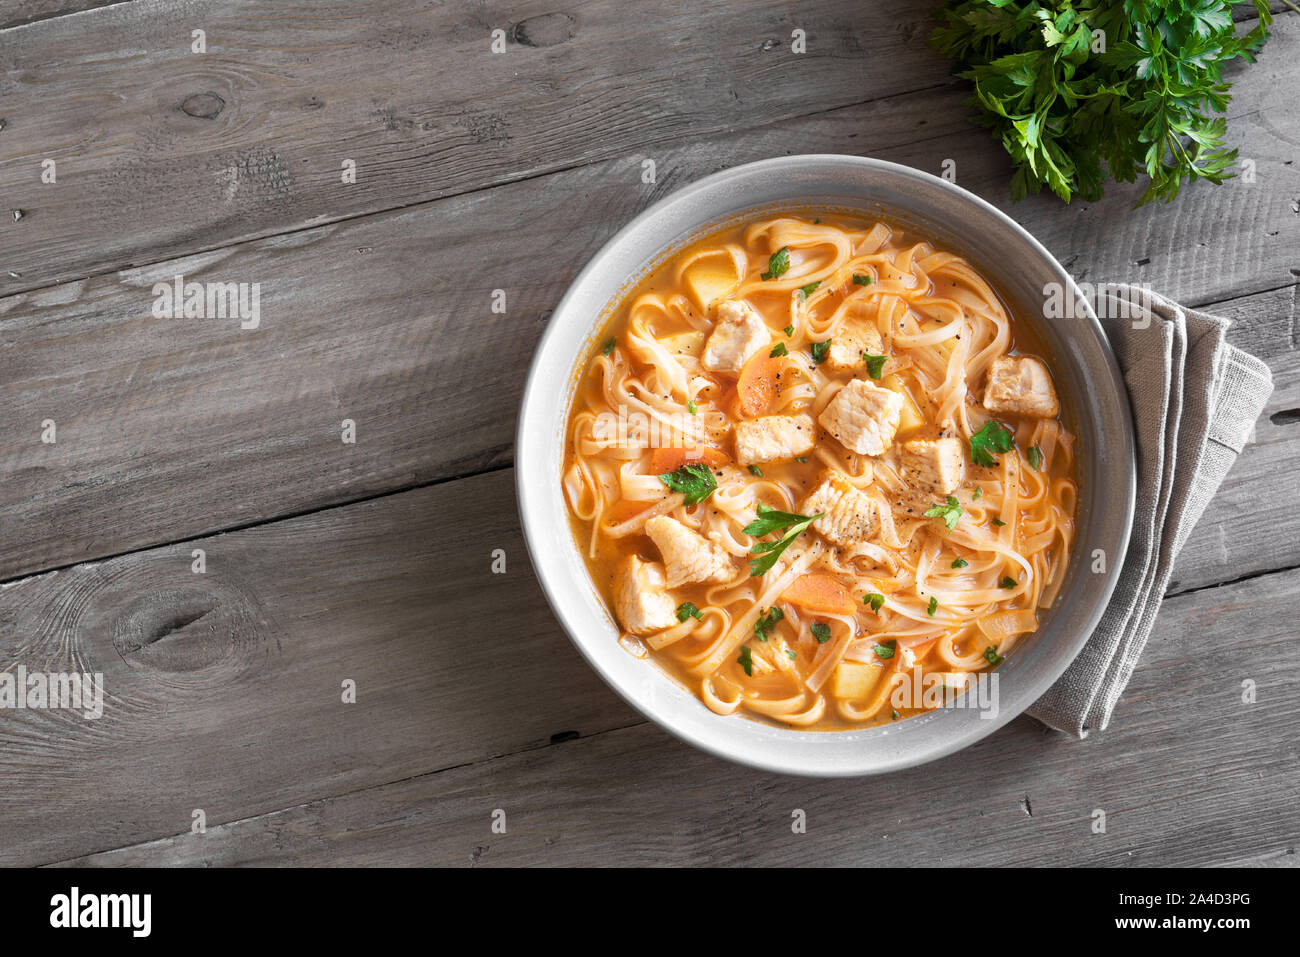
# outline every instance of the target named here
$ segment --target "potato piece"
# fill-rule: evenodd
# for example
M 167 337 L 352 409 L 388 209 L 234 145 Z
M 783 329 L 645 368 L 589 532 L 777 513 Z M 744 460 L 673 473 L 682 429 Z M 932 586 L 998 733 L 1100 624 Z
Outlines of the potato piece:
M 866 698 L 878 681 L 884 669 L 874 663 L 842 661 L 836 668 L 832 675 L 830 689 L 831 695 L 840 699 L 859 700 Z
M 684 283 L 695 303 L 701 310 L 707 311 L 713 302 L 727 294 L 736 284 L 738 280 L 734 264 L 729 256 L 716 255 L 698 260 L 687 269 L 683 276 Z

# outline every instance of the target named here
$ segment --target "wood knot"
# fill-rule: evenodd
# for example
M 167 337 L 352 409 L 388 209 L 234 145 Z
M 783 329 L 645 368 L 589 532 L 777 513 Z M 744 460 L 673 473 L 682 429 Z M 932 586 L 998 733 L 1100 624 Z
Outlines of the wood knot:
M 259 643 L 262 629 L 256 612 L 239 592 L 210 582 L 203 584 L 180 584 L 147 591 L 132 598 L 113 622 L 112 645 L 131 670 L 177 675 L 206 671 L 212 668 L 242 670 L 252 646 Z
M 516 23 L 511 30 L 511 40 L 524 46 L 539 48 L 554 46 L 566 42 L 575 36 L 575 21 L 569 15 L 562 13 L 551 13 L 529 18 Z
M 224 99 L 215 92 L 208 91 L 194 94 L 186 98 L 180 105 L 181 111 L 192 117 L 206 119 L 214 119 L 221 113 L 225 105 Z

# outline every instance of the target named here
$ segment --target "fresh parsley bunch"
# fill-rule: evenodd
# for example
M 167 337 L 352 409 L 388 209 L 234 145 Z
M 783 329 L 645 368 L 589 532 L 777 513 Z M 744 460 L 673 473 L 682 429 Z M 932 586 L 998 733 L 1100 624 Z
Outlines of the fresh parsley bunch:
M 1272 17 L 1265 0 L 1253 0 L 1260 21 L 1254 29 L 1238 37 L 1227 0 L 946 0 L 935 14 L 941 22 L 929 40 L 932 46 L 955 61 L 954 73 L 973 82 L 980 123 L 993 129 L 1016 164 L 1010 192 L 1015 201 L 1046 186 L 1067 203 L 1075 193 L 1092 202 L 1100 198 L 1105 177 L 1132 183 L 1141 172 L 1151 180 L 1139 203 L 1173 200 L 1185 179 L 1202 178 L 1218 184 L 1228 177 L 1237 152 L 1224 146 L 1230 85 L 1221 78 L 1224 65 L 1239 57 L 1252 62 L 1266 40 Z

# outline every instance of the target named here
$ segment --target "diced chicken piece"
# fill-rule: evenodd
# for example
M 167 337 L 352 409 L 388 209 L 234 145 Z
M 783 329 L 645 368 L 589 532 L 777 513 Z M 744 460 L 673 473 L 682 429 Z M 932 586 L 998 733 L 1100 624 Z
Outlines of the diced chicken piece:
M 870 497 L 863 493 L 837 471 L 827 470 L 820 485 L 804 499 L 800 507 L 801 514 L 808 515 L 826 513 L 812 524 L 813 529 L 834 545 L 847 546 L 867 540 L 876 530 L 875 514 Z
M 844 327 L 831 341 L 824 364 L 830 372 L 848 372 L 866 368 L 863 352 L 873 355 L 883 355 L 883 347 L 880 335 L 875 326 L 865 323 L 845 323 Z
M 645 523 L 645 530 L 660 551 L 666 568 L 668 588 L 674 588 L 687 583 L 727 581 L 734 572 L 730 555 L 722 548 L 675 519 L 667 516 L 656 516 Z
M 665 589 L 665 576 L 663 567 L 657 563 L 644 562 L 636 554 L 629 554 L 620 562 L 615 575 L 614 588 L 615 610 L 625 629 L 632 634 L 644 635 L 663 630 L 677 624 L 676 606 L 672 597 Z
M 995 360 L 990 367 L 983 404 L 986 409 L 993 412 L 1019 413 L 1039 417 L 1054 417 L 1060 413 L 1059 403 L 1048 367 L 1040 360 L 1030 356 L 1002 356 Z
M 865 380 L 855 379 L 843 387 L 820 414 L 818 420 L 827 431 L 847 448 L 859 454 L 880 455 L 889 447 L 899 426 L 903 397 L 890 389 L 878 387 Z
M 751 356 L 769 343 L 771 335 L 760 315 L 746 301 L 726 300 L 718 305 L 714 329 L 706 343 L 701 359 L 701 365 L 706 370 L 738 375 L 745 363 Z
M 735 426 L 736 461 L 742 466 L 792 458 L 811 450 L 815 443 L 816 426 L 811 417 L 805 414 L 793 415 L 771 415 L 737 422 Z
M 918 439 L 902 443 L 900 461 L 900 475 L 912 498 L 929 502 L 938 502 L 956 490 L 964 476 L 964 456 L 960 441 L 953 437 L 943 437 L 936 440 Z

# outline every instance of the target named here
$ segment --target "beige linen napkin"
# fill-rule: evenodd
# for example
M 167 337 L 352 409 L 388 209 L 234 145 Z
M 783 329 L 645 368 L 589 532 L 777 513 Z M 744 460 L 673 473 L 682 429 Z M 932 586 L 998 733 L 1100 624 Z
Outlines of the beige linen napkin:
M 1145 646 L 1168 585 L 1175 558 L 1249 436 L 1272 390 L 1271 372 L 1263 362 L 1225 342 L 1228 320 L 1181 306 L 1154 293 L 1129 285 L 1104 285 L 1097 290 L 1098 313 L 1103 323 L 1128 387 L 1136 428 L 1137 476 L 1136 509 L 1132 537 L 1115 592 L 1100 624 L 1072 666 L 1027 712 L 1053 728 L 1084 737 L 1091 731 L 1105 728 Z

